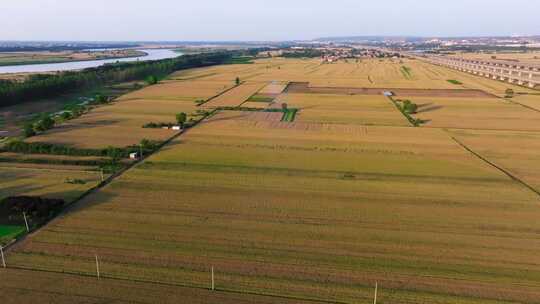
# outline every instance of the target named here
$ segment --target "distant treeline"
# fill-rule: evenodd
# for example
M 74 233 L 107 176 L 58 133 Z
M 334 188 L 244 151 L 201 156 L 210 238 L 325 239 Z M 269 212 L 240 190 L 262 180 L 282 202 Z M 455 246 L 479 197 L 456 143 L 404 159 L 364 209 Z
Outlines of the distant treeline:
M 156 61 L 118 63 L 106 65 L 100 67 L 87 69 L 80 71 L 70 71 L 52 75 L 47 75 L 39 74 L 30 76 L 25 82 L 16 82 L 4 81 L 0 82 L 0 107 L 13 105 L 29 101 L 37 100 L 43 98 L 58 96 L 78 89 L 95 87 L 103 84 L 116 83 L 127 81 L 141 80 L 151 76 L 161 77 L 178 70 L 221 64 L 229 61 L 236 56 L 245 55 L 245 52 L 235 51 L 219 51 L 221 52 L 187 55 L 176 58 Z
M 314 58 L 323 56 L 324 54 L 322 51 L 314 49 L 306 49 L 302 50 L 297 50 L 284 52 L 281 57 L 290 58 Z

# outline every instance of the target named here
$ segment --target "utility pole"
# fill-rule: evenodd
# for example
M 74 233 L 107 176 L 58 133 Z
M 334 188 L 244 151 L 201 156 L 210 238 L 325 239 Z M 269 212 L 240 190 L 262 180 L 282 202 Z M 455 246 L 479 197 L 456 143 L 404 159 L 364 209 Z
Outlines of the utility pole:
M 214 291 L 215 289 L 214 273 L 214 268 L 212 265 L 211 272 L 211 290 Z
M 374 300 L 374 304 L 377 304 L 378 286 L 378 282 L 376 282 L 375 289 Z
M 104 182 L 104 172 L 102 167 L 100 172 L 101 176 L 101 182 Z
M 100 279 L 100 273 L 99 262 L 98 257 L 99 256 L 95 255 L 96 266 L 97 278 Z
M 25 223 L 27 232 L 30 232 L 28 221 L 26 215 L 25 211 L 24 213 L 23 211 L 23 216 Z
M 0 246 L 0 252 L 2 260 L 2 264 L 3 268 L 6 268 L 6 264 L 3 250 L 3 246 Z

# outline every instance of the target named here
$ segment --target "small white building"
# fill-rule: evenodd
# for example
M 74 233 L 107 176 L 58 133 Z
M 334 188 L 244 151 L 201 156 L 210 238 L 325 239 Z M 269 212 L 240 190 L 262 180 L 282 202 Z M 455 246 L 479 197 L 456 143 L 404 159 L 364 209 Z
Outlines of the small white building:
M 135 153 L 130 153 L 130 159 L 136 160 L 140 158 L 140 156 L 138 152 L 133 152 Z
M 389 91 L 385 91 L 384 90 L 383 95 L 387 97 L 392 97 L 394 95 L 393 92 Z
M 181 126 L 173 126 L 172 129 L 176 131 L 178 131 L 182 130 Z

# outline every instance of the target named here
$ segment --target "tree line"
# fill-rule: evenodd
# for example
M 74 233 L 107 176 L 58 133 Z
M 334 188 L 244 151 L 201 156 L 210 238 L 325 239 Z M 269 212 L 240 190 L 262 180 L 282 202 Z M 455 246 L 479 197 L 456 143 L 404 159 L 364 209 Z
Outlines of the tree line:
M 86 69 L 81 71 L 69 71 L 51 75 L 39 74 L 29 76 L 24 82 L 4 81 L 0 82 L 0 107 L 8 106 L 49 97 L 55 97 L 78 89 L 94 87 L 105 84 L 146 79 L 150 77 L 162 77 L 177 70 L 220 64 L 230 61 L 230 59 L 241 54 L 239 52 L 229 51 L 220 51 L 220 52 L 186 55 L 180 57 L 155 61 L 116 63 L 93 68 Z

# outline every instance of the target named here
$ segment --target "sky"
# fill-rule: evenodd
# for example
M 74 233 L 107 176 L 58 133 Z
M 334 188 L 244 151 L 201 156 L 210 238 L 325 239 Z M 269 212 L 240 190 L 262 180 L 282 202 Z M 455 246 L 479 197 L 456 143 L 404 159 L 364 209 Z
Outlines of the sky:
M 117 41 L 265 41 L 303 40 L 332 36 L 394 35 L 421 36 L 469 36 L 540 35 L 540 0 L 453 0 L 449 1 L 433 0 L 260 0 L 131 0 L 0 0 L 0 40 Z

